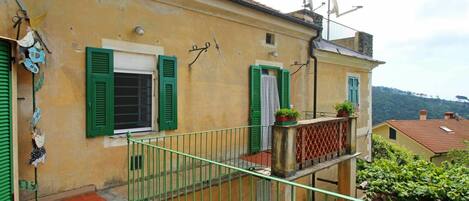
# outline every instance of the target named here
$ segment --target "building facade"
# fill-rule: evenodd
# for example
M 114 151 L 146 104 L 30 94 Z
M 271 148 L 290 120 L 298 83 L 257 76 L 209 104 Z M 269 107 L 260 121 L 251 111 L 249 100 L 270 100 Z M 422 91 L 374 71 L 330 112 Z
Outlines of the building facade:
M 23 200 L 34 197 L 30 191 L 20 190 L 19 181 L 33 181 L 37 178 L 39 197 L 60 193 L 90 185 L 102 189 L 124 184 L 127 180 L 127 144 L 126 133 L 131 132 L 135 136 L 169 135 L 186 132 L 249 125 L 252 115 L 250 109 L 252 72 L 253 66 L 261 67 L 262 73 L 276 77 L 279 85 L 280 104 L 301 111 L 313 111 L 313 68 L 310 55 L 312 38 L 318 35 L 318 26 L 290 16 L 280 15 L 257 4 L 245 4 L 251 1 L 168 1 L 164 0 L 120 1 L 87 1 L 25 0 L 23 9 L 28 11 L 19 31 L 11 22 L 21 9 L 16 1 L 8 0 L 0 3 L 0 36 L 4 36 L 4 51 L 16 58 L 11 64 L 10 78 L 11 88 L 10 102 L 11 152 L 12 192 Z M 324 50 L 317 52 L 319 60 L 318 71 L 317 111 L 332 112 L 334 104 L 346 100 L 349 96 L 351 82 L 357 95 L 360 137 L 357 142 L 360 152 L 369 152 L 367 134 L 371 128 L 371 70 L 380 63 L 372 60 L 333 53 Z M 49 49 L 44 64 L 39 65 L 40 71 L 32 79 L 31 72 L 18 63 L 20 57 L 16 38 L 23 39 L 28 33 L 27 25 L 39 34 L 43 49 Z M 40 129 L 45 137 L 46 161 L 38 164 L 37 173 L 30 163 L 32 127 Z M 309 63 L 293 75 L 289 74 L 298 68 L 294 63 Z M 31 117 L 40 107 L 40 120 Z M 350 77 L 358 81 L 354 85 Z M 139 100 L 133 99 L 136 93 Z

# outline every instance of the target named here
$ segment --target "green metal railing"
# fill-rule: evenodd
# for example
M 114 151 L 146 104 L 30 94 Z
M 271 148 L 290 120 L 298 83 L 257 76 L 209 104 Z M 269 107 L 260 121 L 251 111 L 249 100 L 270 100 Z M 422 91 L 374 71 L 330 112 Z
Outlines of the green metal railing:
M 249 155 L 250 151 L 249 146 L 249 142 L 250 132 L 254 129 L 264 134 L 264 140 L 261 140 L 261 151 L 268 151 L 271 146 L 271 126 L 240 126 L 242 127 L 237 127 L 214 130 L 178 134 L 163 136 L 153 136 L 135 139 L 133 140 L 150 144 L 154 144 L 160 147 L 188 154 L 213 161 L 220 162 L 228 164 L 245 169 L 250 168 L 263 168 L 260 162 L 264 164 L 270 162 L 270 158 L 265 155 L 256 156 L 259 163 L 250 163 L 240 159 L 243 157 Z
M 317 200 L 360 200 L 358 199 L 274 177 L 258 172 L 252 165 L 241 158 L 249 153 L 248 142 L 249 132 L 252 126 L 235 128 L 164 136 L 137 138 L 128 136 L 128 200 L 210 200 L 247 200 L 256 201 L 279 200 L 308 200 L 315 192 Z

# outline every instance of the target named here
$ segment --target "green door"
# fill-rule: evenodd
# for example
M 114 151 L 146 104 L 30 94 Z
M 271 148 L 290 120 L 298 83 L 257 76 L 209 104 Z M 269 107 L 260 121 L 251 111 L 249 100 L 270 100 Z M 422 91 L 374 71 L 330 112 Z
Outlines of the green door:
M 0 41 L 0 201 L 8 201 L 12 200 L 13 184 L 12 178 L 13 173 L 12 168 L 12 152 L 11 119 L 11 88 L 10 81 L 11 83 L 10 70 L 10 46 L 7 42 Z
M 250 69 L 250 125 L 253 126 L 250 130 L 249 141 L 249 149 L 250 153 L 255 153 L 260 151 L 261 137 L 261 126 L 260 128 L 261 122 L 261 68 L 253 64 Z

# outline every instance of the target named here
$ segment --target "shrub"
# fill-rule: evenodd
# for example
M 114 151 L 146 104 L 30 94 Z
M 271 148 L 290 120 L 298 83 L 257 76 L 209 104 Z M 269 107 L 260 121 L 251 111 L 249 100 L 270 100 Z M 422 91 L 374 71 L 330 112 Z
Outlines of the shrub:
M 365 193 L 368 200 L 448 200 L 465 201 L 469 200 L 469 168 L 462 163 L 469 157 L 468 152 L 455 151 L 449 154 L 459 156 L 448 162 L 444 162 L 439 166 L 415 156 L 405 149 L 393 144 L 387 142 L 379 136 L 373 136 L 373 148 L 372 152 L 374 159 L 372 163 L 361 160 L 358 161 L 357 168 L 357 182 L 361 183 L 366 181 Z
M 334 106 L 334 107 L 337 112 L 341 111 L 341 110 L 349 112 L 347 113 L 349 114 L 353 114 L 355 112 L 355 108 L 352 102 L 348 101 L 344 101 L 343 103 L 339 103 Z
M 289 109 L 285 108 L 283 109 L 279 109 L 275 114 L 275 116 L 279 116 L 293 118 L 298 118 L 300 115 L 300 113 L 294 109 Z

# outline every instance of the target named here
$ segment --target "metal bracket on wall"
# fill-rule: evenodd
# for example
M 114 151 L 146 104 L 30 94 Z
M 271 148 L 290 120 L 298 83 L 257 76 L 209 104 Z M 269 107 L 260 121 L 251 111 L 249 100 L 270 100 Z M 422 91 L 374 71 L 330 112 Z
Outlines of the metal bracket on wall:
M 189 65 L 190 68 L 198 59 L 202 53 L 203 52 L 207 52 L 208 48 L 211 46 L 210 42 L 206 42 L 205 45 L 205 47 L 198 48 L 197 45 L 193 45 L 192 47 L 193 48 L 188 51 L 190 52 L 199 51 L 196 57 Z
M 311 61 L 307 60 L 306 63 L 300 63 L 297 61 L 293 62 L 295 63 L 289 66 L 301 66 L 294 72 L 290 74 L 293 75 L 297 73 L 301 68 L 309 64 L 310 62 Z

